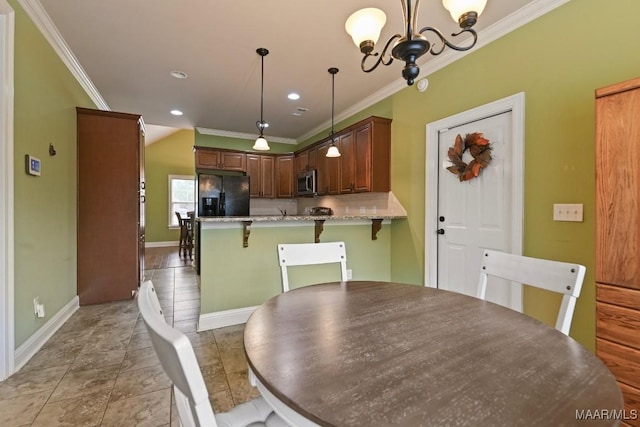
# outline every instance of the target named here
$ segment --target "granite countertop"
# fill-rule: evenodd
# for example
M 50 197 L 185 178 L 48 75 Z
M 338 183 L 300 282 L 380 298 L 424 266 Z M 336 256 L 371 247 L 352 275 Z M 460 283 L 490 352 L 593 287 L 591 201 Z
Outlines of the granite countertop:
M 336 220 L 364 220 L 381 219 L 386 220 L 407 218 L 406 215 L 372 214 L 350 214 L 348 215 L 322 215 L 318 216 L 306 215 L 259 215 L 247 216 L 225 217 L 197 217 L 196 220 L 205 223 L 241 222 L 247 221 L 258 222 L 296 221 Z

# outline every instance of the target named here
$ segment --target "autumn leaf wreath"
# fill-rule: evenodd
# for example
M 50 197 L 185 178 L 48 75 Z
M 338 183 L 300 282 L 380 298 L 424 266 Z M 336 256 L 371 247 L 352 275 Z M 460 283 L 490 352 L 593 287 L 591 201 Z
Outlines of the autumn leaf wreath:
M 488 166 L 492 159 L 491 154 L 492 147 L 488 139 L 484 138 L 482 133 L 475 133 L 467 134 L 464 139 L 458 134 L 455 141 L 454 146 L 448 149 L 448 159 L 453 164 L 446 169 L 457 176 L 461 182 L 470 180 L 479 176 L 482 169 Z M 467 164 L 462 159 L 463 155 L 468 149 L 473 159 Z

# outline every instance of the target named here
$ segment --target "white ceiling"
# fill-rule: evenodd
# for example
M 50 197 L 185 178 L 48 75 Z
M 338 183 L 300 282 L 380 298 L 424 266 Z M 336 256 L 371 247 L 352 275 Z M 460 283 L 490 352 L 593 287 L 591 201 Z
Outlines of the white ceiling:
M 361 54 L 343 28 L 350 13 L 365 7 L 378 7 L 387 13 L 387 22 L 377 47 L 381 48 L 390 36 L 403 30 L 400 2 L 384 0 L 270 0 L 228 1 L 216 0 L 118 0 L 98 1 L 76 0 L 22 0 L 47 15 L 111 110 L 142 114 L 147 124 L 178 128 L 198 127 L 257 135 L 255 123 L 260 117 L 260 58 L 256 53 L 256 48 L 265 47 L 271 52 L 265 58 L 264 119 L 270 123 L 266 136 L 299 140 L 327 127 L 331 117 L 331 76 L 326 69 L 337 66 L 335 110 L 337 118 L 353 109 L 354 105 L 364 106 L 380 98 L 376 94 L 390 94 L 405 86 L 400 75 L 403 63 L 396 61 L 388 67 L 382 66 L 370 74 L 360 70 Z M 488 4 L 476 27 L 480 35 L 480 43 L 500 36 L 499 25 L 519 25 L 523 17 L 544 13 L 564 0 L 488 0 Z M 447 34 L 457 31 L 458 27 L 438 0 L 422 1 L 417 27 L 435 26 Z M 427 75 L 435 57 L 429 55 L 420 61 L 421 77 Z M 189 77 L 181 81 L 170 76 L 172 70 L 185 71 Z M 286 96 L 292 90 L 302 95 L 299 101 L 289 101 Z M 180 118 L 170 115 L 170 109 L 180 109 L 185 113 Z M 301 117 L 291 115 L 299 107 L 309 108 Z

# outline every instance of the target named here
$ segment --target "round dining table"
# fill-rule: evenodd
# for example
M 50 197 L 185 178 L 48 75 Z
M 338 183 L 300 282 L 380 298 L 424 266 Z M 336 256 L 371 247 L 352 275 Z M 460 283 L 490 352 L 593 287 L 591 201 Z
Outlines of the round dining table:
M 622 395 L 613 375 L 597 357 L 576 341 L 551 327 L 520 313 L 493 303 L 452 292 L 409 284 L 368 281 L 350 281 L 320 284 L 300 288 L 272 297 L 254 311 L 245 326 L 244 345 L 251 377 L 263 396 L 291 426 L 303 426 L 528 426 L 619 425 L 623 412 Z

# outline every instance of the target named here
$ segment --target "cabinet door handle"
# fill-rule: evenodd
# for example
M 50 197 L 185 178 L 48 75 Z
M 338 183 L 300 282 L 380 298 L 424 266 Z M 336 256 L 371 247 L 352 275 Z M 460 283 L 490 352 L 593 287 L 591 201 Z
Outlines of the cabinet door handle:
M 143 203 L 145 203 L 146 199 L 146 196 L 144 195 L 143 194 L 140 198 L 140 202 Z

